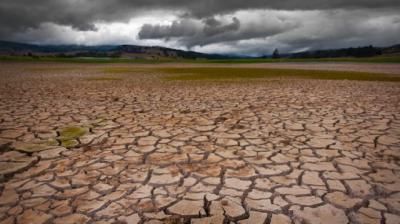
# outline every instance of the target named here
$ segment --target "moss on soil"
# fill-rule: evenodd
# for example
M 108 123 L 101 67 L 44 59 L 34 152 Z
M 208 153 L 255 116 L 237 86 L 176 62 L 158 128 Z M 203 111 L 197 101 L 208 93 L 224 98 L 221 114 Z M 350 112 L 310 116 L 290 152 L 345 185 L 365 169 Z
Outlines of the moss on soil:
M 255 79 L 288 78 L 318 79 L 327 80 L 348 80 L 371 81 L 383 81 L 400 82 L 400 76 L 386 74 L 361 72 L 345 71 L 330 71 L 312 70 L 290 69 L 251 68 L 243 68 L 221 67 L 214 67 L 210 68 L 202 67 L 196 67 L 192 68 L 163 68 L 158 70 L 169 75 L 164 78 L 170 80 L 244 80 Z

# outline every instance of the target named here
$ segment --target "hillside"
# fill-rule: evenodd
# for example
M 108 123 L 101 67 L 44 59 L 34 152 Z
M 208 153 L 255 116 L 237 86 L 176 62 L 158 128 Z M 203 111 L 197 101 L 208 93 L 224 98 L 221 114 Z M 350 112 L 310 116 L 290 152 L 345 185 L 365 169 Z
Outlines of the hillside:
M 238 57 L 226 55 L 212 54 L 208 54 L 191 51 L 186 51 L 157 46 L 120 45 L 98 45 L 94 46 L 74 45 L 38 45 L 4 41 L 0 41 L 0 56 L 19 56 L 42 57 L 46 56 L 72 58 L 78 57 L 101 58 L 145 59 L 229 59 L 257 59 L 253 57 Z M 279 58 L 290 59 L 313 59 L 336 58 L 368 58 L 378 56 L 400 56 L 400 45 L 394 45 L 389 47 L 375 47 L 371 46 L 336 49 L 318 50 L 301 52 L 289 54 L 281 54 Z M 271 58 L 269 55 L 261 57 L 261 59 Z
M 395 45 L 388 47 L 377 47 L 369 46 L 359 47 L 355 47 L 336 49 L 321 50 L 309 51 L 302 52 L 285 55 L 285 57 L 294 58 L 327 58 L 350 57 L 371 57 L 383 55 L 400 55 L 400 45 Z
M 213 54 L 207 54 L 190 51 L 186 51 L 162 47 L 156 46 L 121 45 L 104 45 L 92 46 L 70 45 L 39 45 L 20 43 L 5 41 L 0 41 L 0 55 L 7 56 L 48 56 L 71 57 L 116 57 L 138 59 L 161 59 L 165 58 L 188 59 L 221 59 L 232 58 L 228 56 Z

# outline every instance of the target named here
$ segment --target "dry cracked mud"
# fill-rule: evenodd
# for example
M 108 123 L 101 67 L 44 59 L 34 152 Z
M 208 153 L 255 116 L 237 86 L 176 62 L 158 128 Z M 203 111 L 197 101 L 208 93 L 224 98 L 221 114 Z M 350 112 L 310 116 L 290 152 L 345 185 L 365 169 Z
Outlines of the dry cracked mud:
M 279 224 L 292 223 L 367 223 L 400 224 L 400 84 L 387 82 L 331 81 L 292 79 L 218 83 L 163 81 L 158 74 L 140 71 L 117 75 L 118 79 L 95 79 L 109 74 L 100 74 L 105 65 L 76 65 L 3 63 L 0 72 L 0 223 L 58 223 L 62 224 L 75 223 L 265 223 Z

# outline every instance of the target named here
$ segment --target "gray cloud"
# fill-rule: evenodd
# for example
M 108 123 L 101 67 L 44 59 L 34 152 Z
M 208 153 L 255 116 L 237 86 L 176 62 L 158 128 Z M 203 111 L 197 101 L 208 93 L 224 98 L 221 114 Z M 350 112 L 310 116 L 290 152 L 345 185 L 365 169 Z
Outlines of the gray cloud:
M 201 47 L 201 46 L 194 48 L 199 51 L 251 55 L 257 55 L 270 54 L 274 48 L 279 48 L 281 52 L 293 52 L 305 50 L 328 49 L 347 47 L 352 47 L 369 45 L 380 46 L 387 46 L 399 43 L 398 37 L 400 34 L 400 24 L 395 22 L 398 19 L 397 12 L 392 11 L 348 10 L 336 10 L 334 11 L 309 11 L 275 12 L 276 16 L 271 16 L 271 12 L 265 14 L 269 14 L 269 18 L 280 17 L 284 15 L 283 21 L 296 21 L 300 22 L 293 28 L 289 28 L 283 32 L 278 32 L 265 38 L 259 38 L 253 39 L 245 38 L 241 41 L 227 42 Z M 262 13 L 254 17 L 262 18 Z M 275 24 L 277 20 L 273 22 L 267 25 L 268 26 Z M 250 15 L 243 15 L 238 18 L 247 17 Z
M 151 9 L 177 10 L 185 14 L 200 18 L 212 17 L 213 15 L 231 13 L 239 10 L 258 9 L 306 10 L 325 9 L 343 9 L 366 8 L 400 8 L 400 1 L 396 0 L 381 0 L 377 1 L 365 0 L 304 0 L 300 1 L 296 0 L 253 0 L 249 1 L 237 0 L 230 0 L 228 4 L 225 0 L 206 0 L 198 1 L 176 0 L 116 0 L 112 1 L 106 0 L 38 0 L 34 1 L 30 0 L 2 0 L 0 3 L 0 34 L 19 31 L 29 28 L 37 28 L 41 23 L 49 22 L 64 25 L 68 25 L 80 30 L 89 30 L 94 29 L 93 23 L 97 21 L 118 21 L 130 18 Z
M 175 40 L 179 43 L 190 48 L 194 46 L 203 46 L 208 44 L 212 44 L 224 42 L 231 42 L 256 38 L 264 38 L 281 33 L 294 28 L 299 25 L 297 22 L 275 18 L 268 21 L 258 20 L 260 21 L 246 21 L 243 25 L 238 18 L 232 17 L 230 22 L 217 19 L 213 17 L 202 20 L 186 19 L 179 21 L 175 21 L 170 25 L 153 25 L 147 24 L 143 25 L 138 35 L 139 39 L 163 39 L 167 41 L 171 40 Z
M 203 30 L 205 35 L 210 36 L 219 35 L 217 34 L 224 33 L 233 31 L 237 31 L 240 27 L 240 21 L 235 17 L 232 18 L 232 23 L 224 25 L 222 22 L 214 18 L 209 18 L 204 21 L 205 25 Z
M 158 25 L 144 24 L 141 29 L 138 35 L 140 39 L 168 39 L 176 37 L 188 36 L 192 36 L 196 34 L 197 30 L 196 28 L 197 24 L 191 20 L 182 20 L 180 21 L 175 21 L 170 25 Z
M 398 14 L 400 7 L 400 1 L 396 0 L 350 0 L 251 0 L 247 1 L 239 0 L 206 0 L 198 1 L 176 0 L 38 0 L 1 0 L 0 5 L 0 39 L 40 43 L 119 44 L 124 43 L 160 45 L 178 48 L 189 48 L 201 51 L 210 52 L 248 54 L 259 54 L 268 53 L 268 49 L 278 47 L 284 51 L 294 51 L 304 49 L 343 47 L 369 44 L 380 45 L 396 44 L 400 35 L 400 18 Z M 122 29 L 127 30 L 132 33 L 126 33 Z M 116 21 L 120 25 L 112 25 Z M 135 24 L 131 23 L 133 18 Z

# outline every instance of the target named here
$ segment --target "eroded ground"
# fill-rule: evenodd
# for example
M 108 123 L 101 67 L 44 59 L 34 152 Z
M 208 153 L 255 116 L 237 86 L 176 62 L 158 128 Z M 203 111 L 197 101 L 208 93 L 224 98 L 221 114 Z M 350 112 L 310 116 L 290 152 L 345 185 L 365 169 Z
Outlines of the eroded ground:
M 194 82 L 164 81 L 161 74 L 140 71 L 110 75 L 102 72 L 107 65 L 18 64 L 8 63 L 0 67 L 0 183 L 0 223 L 216 223 L 382 223 L 391 224 L 400 223 L 400 84 L 388 82 L 341 81 L 286 79 L 228 82 Z

